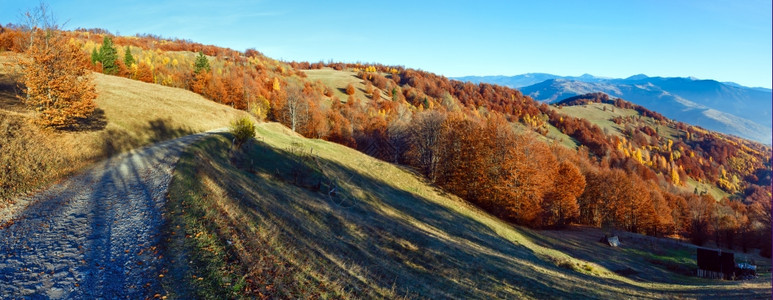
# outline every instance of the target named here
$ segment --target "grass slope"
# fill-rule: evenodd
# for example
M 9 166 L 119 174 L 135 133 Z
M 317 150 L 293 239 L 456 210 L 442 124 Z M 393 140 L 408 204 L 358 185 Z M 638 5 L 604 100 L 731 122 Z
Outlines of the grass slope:
M 623 137 L 624 127 L 613 122 L 614 118 L 619 116 L 626 117 L 640 115 L 637 111 L 630 109 L 622 109 L 609 104 L 594 103 L 584 105 L 568 106 L 559 108 L 550 106 L 561 113 L 578 118 L 585 119 L 598 126 L 608 134 Z M 329 68 L 325 68 L 318 70 L 303 70 L 311 81 L 319 81 L 332 89 L 335 96 L 344 101 L 349 98 L 344 92 L 347 84 L 352 84 L 356 89 L 355 96 L 366 101 L 370 101 L 364 93 L 365 87 L 364 81 L 356 77 L 356 73 L 349 71 L 339 71 Z M 545 136 L 534 134 L 532 130 L 520 123 L 512 124 L 518 133 L 531 134 L 540 140 L 550 143 L 556 143 L 575 150 L 580 144 L 575 139 L 563 133 L 551 124 L 547 124 L 548 132 Z M 693 192 L 696 187 L 700 191 L 706 191 L 718 200 L 730 195 L 713 185 L 698 182 L 690 178 L 686 182 L 683 189 L 688 192 Z M 676 140 L 679 134 L 674 128 L 658 124 L 653 118 L 641 117 L 641 123 L 656 128 L 663 138 Z
M 729 282 L 698 279 L 680 274 L 694 266 L 694 252 L 689 246 L 633 235 L 623 238 L 624 248 L 611 249 L 596 241 L 602 234 L 599 229 L 582 228 L 566 231 L 533 231 L 505 223 L 457 198 L 428 185 L 413 173 L 336 144 L 295 136 L 279 124 L 265 123 L 258 126 L 258 140 L 248 145 L 243 154 L 230 155 L 230 137 L 226 134 L 205 139 L 189 148 L 179 162 L 170 188 L 167 227 L 167 269 L 164 285 L 178 297 L 210 297 L 218 295 L 230 297 L 331 298 L 394 298 L 399 297 L 458 298 L 563 298 L 770 297 L 769 263 L 763 277 L 753 282 Z M 632 269 L 625 277 L 613 271 Z M 337 186 L 334 196 L 328 193 L 332 186 Z
M 102 134 L 123 136 L 128 143 L 137 146 L 194 133 L 228 126 L 230 121 L 240 116 L 247 116 L 246 112 L 234 109 L 228 106 L 216 103 L 190 91 L 137 81 L 119 77 L 94 73 L 95 81 L 99 95 L 97 102 L 98 107 L 104 110 L 108 122 Z
M 0 54 L 0 149 L 0 211 L 11 202 L 12 197 L 69 175 L 92 163 L 118 153 L 155 142 L 206 130 L 227 126 L 231 120 L 246 113 L 211 101 L 189 91 L 140 82 L 124 78 L 94 73 L 93 77 L 99 95 L 96 101 L 98 110 L 87 129 L 76 131 L 56 131 L 38 128 L 30 123 L 35 114 L 30 109 L 26 108 L 16 96 L 16 84 L 12 78 L 19 54 L 5 52 Z
M 340 71 L 329 68 L 325 68 L 317 70 L 302 70 L 310 81 L 316 81 L 318 80 L 333 90 L 333 96 L 337 96 L 341 101 L 346 102 L 349 96 L 345 92 L 347 85 L 352 84 L 355 88 L 355 92 L 354 96 L 360 99 L 369 99 L 365 93 L 366 86 L 363 80 L 357 77 L 357 74 L 351 71 Z
M 624 128 L 611 120 L 621 115 L 622 117 L 638 115 L 637 111 L 629 109 L 622 109 L 609 104 L 594 103 L 584 105 L 568 106 L 558 108 L 551 106 L 554 109 L 561 113 L 578 118 L 585 119 L 600 127 L 605 133 L 622 137 Z
M 578 118 L 583 118 L 596 125 L 609 134 L 623 137 L 624 126 L 619 125 L 611 121 L 616 117 L 638 116 L 640 115 L 637 111 L 630 109 L 622 109 L 609 104 L 594 103 L 584 105 L 566 106 L 561 108 L 551 107 L 561 113 Z M 706 191 L 718 201 L 731 195 L 711 184 L 701 183 L 689 177 L 682 188 L 687 192 L 693 192 L 696 188 L 700 191 Z M 660 136 L 665 139 L 670 139 L 674 140 L 678 139 L 679 133 L 677 129 L 667 126 L 658 124 L 654 119 L 647 117 L 641 117 L 640 120 L 641 125 L 646 125 L 656 129 Z

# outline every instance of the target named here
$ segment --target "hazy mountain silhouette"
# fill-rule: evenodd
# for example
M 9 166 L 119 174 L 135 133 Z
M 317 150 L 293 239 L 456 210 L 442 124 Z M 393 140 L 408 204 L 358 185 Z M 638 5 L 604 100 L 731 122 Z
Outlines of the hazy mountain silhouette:
M 582 94 L 596 92 L 604 92 L 613 97 L 619 97 L 658 112 L 669 118 L 725 133 L 769 144 L 773 133 L 771 119 L 773 93 L 770 89 L 745 87 L 736 83 L 678 77 L 651 77 L 641 74 L 622 79 L 601 78 L 586 74 L 578 77 L 562 76 L 540 73 L 530 73 L 511 77 L 503 76 L 462 77 L 456 79 L 477 82 L 484 82 L 515 87 L 536 100 L 551 103 Z M 540 79 L 545 80 L 529 85 L 523 85 Z

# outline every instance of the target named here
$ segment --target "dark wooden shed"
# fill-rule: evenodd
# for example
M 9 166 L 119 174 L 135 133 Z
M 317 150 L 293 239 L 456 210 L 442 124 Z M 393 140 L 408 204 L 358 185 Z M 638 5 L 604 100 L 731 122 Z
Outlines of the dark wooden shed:
M 734 253 L 730 252 L 723 252 L 719 250 L 701 248 L 697 248 L 697 262 L 698 268 L 697 275 L 700 277 L 718 279 L 733 279 L 735 275 L 735 269 L 736 267 L 734 257 Z

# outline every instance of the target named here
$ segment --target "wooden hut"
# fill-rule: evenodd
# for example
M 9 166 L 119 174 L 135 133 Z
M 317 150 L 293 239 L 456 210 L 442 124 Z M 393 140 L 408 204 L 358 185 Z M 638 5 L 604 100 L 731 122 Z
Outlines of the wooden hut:
M 735 276 L 735 270 L 736 266 L 734 258 L 734 253 L 728 252 L 723 252 L 719 250 L 701 248 L 697 248 L 697 263 L 698 267 L 697 274 L 699 277 L 715 279 L 733 279 Z

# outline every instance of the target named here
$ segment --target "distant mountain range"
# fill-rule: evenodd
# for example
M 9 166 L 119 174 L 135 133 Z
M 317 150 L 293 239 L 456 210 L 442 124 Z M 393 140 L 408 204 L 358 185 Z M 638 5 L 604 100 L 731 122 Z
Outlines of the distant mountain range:
M 746 87 L 732 82 L 722 82 L 679 77 L 651 77 L 641 74 L 622 79 L 597 77 L 587 74 L 580 76 L 560 76 L 542 73 L 531 73 L 513 76 L 473 76 L 453 78 L 459 80 L 477 83 L 483 82 L 507 86 L 518 89 L 523 93 L 539 101 L 551 103 L 582 94 L 596 92 L 606 93 L 613 97 L 624 99 L 658 112 L 669 118 L 767 144 L 771 144 L 773 132 L 771 123 L 773 94 L 770 89 Z
M 558 79 L 573 80 L 585 82 L 599 82 L 610 79 L 608 78 L 598 77 L 588 74 L 584 74 L 580 76 L 561 76 L 545 73 L 528 73 L 514 76 L 473 76 L 457 77 L 451 78 L 462 81 L 467 81 L 475 83 L 489 83 L 518 89 L 546 81 L 552 79 Z

